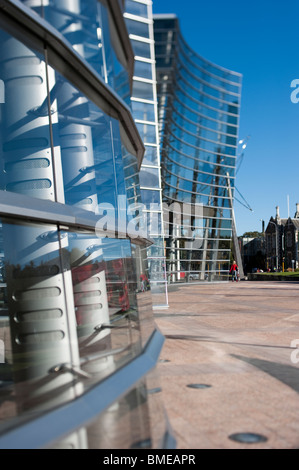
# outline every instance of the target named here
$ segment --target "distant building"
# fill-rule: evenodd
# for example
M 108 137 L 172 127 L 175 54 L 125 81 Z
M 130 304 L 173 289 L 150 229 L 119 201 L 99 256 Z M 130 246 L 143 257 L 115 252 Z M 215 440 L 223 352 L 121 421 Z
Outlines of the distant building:
M 294 218 L 288 218 L 284 228 L 284 265 L 285 269 L 292 268 L 298 268 L 298 262 L 299 258 L 298 253 L 298 242 L 299 220 L 299 203 L 296 206 L 296 212 Z
M 265 231 L 266 253 L 266 266 L 270 269 L 281 269 L 298 268 L 298 242 L 299 220 L 299 205 L 297 202 L 296 207 L 296 211 L 293 218 L 281 218 L 279 212 L 279 207 L 276 207 L 276 214 L 275 218 L 271 217 Z
M 275 268 L 278 269 L 282 266 L 283 258 L 282 249 L 283 245 L 283 241 L 284 227 L 288 219 L 281 219 L 279 212 L 279 208 L 277 205 L 276 210 L 276 214 L 275 218 L 271 217 L 268 223 L 267 227 L 265 231 L 266 249 L 266 262 L 267 268 L 271 269 L 271 270 Z

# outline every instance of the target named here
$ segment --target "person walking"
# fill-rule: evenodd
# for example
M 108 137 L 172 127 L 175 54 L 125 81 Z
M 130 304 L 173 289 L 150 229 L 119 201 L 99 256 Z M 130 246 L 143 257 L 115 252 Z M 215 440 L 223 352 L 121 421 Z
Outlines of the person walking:
M 236 262 L 237 261 L 233 261 L 232 265 L 231 265 L 229 273 L 232 275 L 232 282 L 234 282 L 234 281 L 238 282 L 238 270 L 239 272 L 238 266 Z

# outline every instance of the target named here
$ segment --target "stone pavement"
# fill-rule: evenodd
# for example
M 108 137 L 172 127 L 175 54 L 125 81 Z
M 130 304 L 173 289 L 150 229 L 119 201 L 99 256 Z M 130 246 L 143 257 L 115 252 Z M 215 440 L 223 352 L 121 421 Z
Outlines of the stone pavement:
M 168 309 L 155 310 L 155 322 L 166 338 L 158 367 L 162 390 L 161 394 L 179 449 L 299 449 L 299 284 L 294 282 L 263 282 L 243 281 L 238 283 L 202 284 L 170 287 Z M 251 433 L 262 435 L 266 440 L 253 443 L 238 443 L 228 437 L 237 433 Z M 190 384 L 209 385 L 205 388 L 190 388 Z M 298 345 L 290 344 L 298 338 Z

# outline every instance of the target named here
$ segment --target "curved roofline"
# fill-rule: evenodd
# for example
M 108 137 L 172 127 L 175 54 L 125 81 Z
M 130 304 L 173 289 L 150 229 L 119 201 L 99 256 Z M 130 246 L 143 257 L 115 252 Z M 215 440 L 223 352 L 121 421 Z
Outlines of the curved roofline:
M 154 15 L 153 16 L 153 20 L 158 19 L 156 20 L 163 19 L 175 19 L 177 20 L 178 30 L 180 35 L 183 42 L 194 55 L 208 64 L 214 67 L 229 73 L 233 74 L 242 78 L 244 76 L 240 73 L 222 66 L 215 63 L 207 59 L 201 55 L 196 52 L 187 42 L 184 37 L 181 31 L 179 20 L 178 16 L 175 14 L 156 14 Z

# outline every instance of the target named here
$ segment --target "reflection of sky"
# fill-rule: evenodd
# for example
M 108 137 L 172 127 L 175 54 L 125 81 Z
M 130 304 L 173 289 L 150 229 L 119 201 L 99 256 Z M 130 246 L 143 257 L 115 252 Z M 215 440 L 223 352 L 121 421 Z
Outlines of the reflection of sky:
M 14 265 L 18 265 L 22 268 L 29 265 L 39 266 L 41 264 L 54 264 L 59 265 L 59 251 L 58 236 L 56 227 L 47 225 L 32 225 L 11 224 L 3 223 L 3 245 L 6 263 Z
M 89 234 L 69 233 L 69 246 L 65 247 L 73 254 L 75 249 L 80 250 L 89 262 L 102 261 L 131 257 L 131 250 L 130 241 L 125 239 L 121 239 L 99 238 Z M 79 250 L 77 255 L 75 254 L 78 258 L 79 254 Z
M 103 246 L 103 257 L 105 261 L 106 261 L 114 259 L 125 258 L 131 257 L 131 245 L 129 240 L 118 240 L 106 239 L 102 239 L 101 242 Z
M 51 226 L 22 225 L 4 224 L 3 230 L 5 262 L 14 265 L 19 265 L 21 269 L 30 265 L 35 267 L 44 264 L 52 265 L 53 264 L 60 265 L 58 234 L 56 230 Z M 111 260 L 131 257 L 131 246 L 129 240 L 98 238 L 88 234 L 73 233 L 61 232 L 61 238 L 62 248 L 69 251 L 73 260 L 79 260 L 84 258 L 90 262 Z M 1 230 L 0 240 L 2 240 L 2 232 Z
M 261 231 L 261 219 L 266 220 L 275 215 L 275 205 L 281 206 L 281 217 L 287 217 L 288 213 L 287 195 L 289 195 L 290 216 L 295 212 L 295 205 L 298 200 L 298 172 L 299 168 L 298 149 L 298 105 L 291 102 L 290 95 L 293 90 L 290 86 L 292 80 L 298 77 L 299 52 L 298 47 L 298 26 L 299 4 L 298 0 L 291 0 L 284 2 L 269 0 L 245 2 L 238 0 L 203 2 L 192 1 L 192 8 L 186 8 L 186 3 L 178 0 L 160 0 L 152 2 L 154 13 L 176 13 L 179 18 L 182 35 L 192 49 L 213 62 L 243 74 L 243 83 L 240 128 L 239 137 L 244 138 L 250 134 L 250 143 L 247 147 L 241 168 L 237 175 L 236 185 L 254 211 L 250 211 L 237 201 L 235 208 L 236 222 L 239 236 L 246 231 L 256 230 Z

